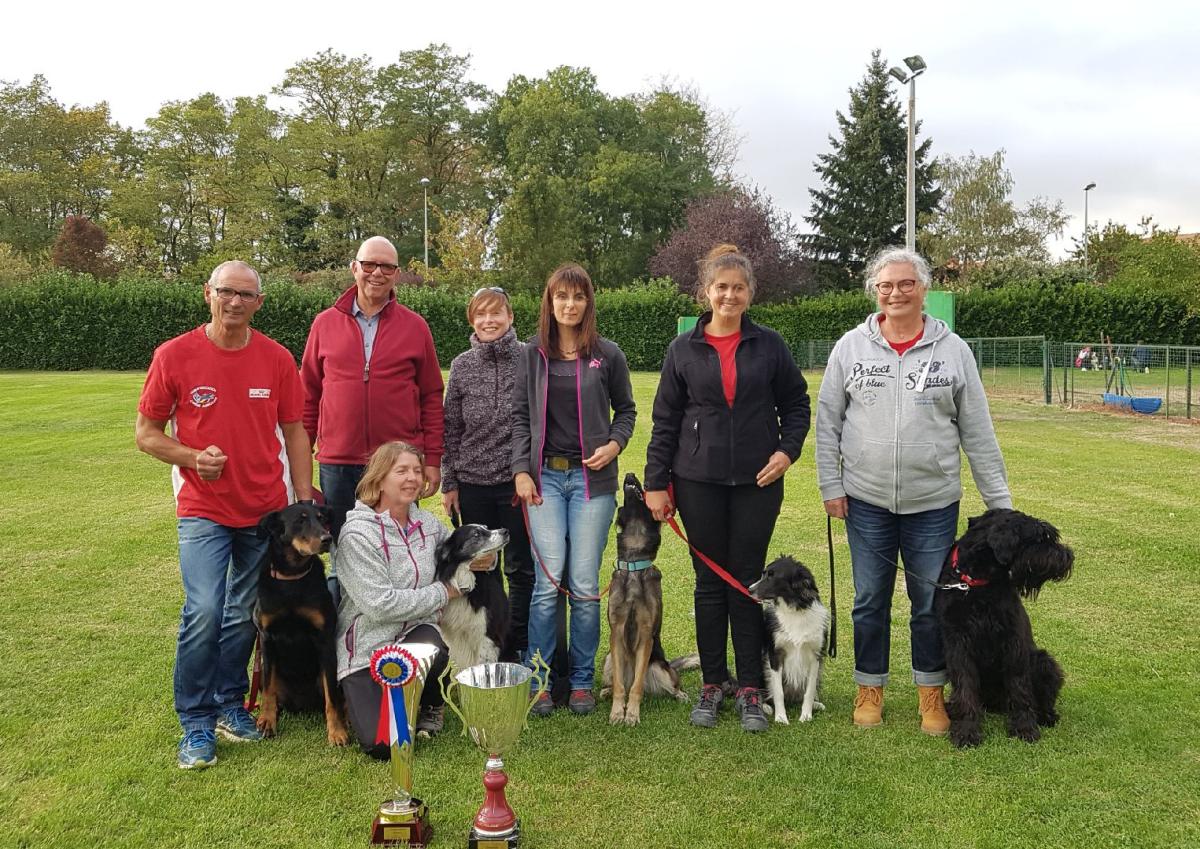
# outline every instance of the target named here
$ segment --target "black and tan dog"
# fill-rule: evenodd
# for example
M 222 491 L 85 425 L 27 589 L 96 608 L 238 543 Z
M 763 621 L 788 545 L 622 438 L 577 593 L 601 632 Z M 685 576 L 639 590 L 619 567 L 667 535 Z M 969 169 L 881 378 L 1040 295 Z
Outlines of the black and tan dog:
M 628 473 L 624 481 L 624 503 L 617 513 L 617 563 L 612 578 L 608 607 L 608 620 L 610 628 L 610 650 L 604 664 L 602 697 L 612 690 L 611 724 L 637 725 L 640 720 L 640 706 L 644 694 L 670 695 L 683 702 L 691 701 L 680 687 L 679 670 L 698 666 L 698 658 L 693 654 L 668 662 L 660 641 L 663 612 L 661 573 L 654 565 L 661 540 L 660 526 L 645 504 L 642 486 L 634 474 Z
M 1057 528 L 1016 510 L 995 509 L 969 519 L 967 532 L 957 541 L 943 567 L 938 583 L 959 588 L 938 590 L 933 606 L 941 628 L 948 677 L 953 690 L 947 704 L 951 742 L 960 747 L 979 745 L 982 740 L 981 723 L 985 710 L 1007 713 L 1009 735 L 1032 743 L 1040 738 L 1040 726 L 1051 727 L 1059 720 L 1055 704 L 1064 680 L 1063 670 L 1051 655 L 1034 643 L 1030 620 L 1021 599 L 1035 597 L 1047 581 L 1062 581 L 1071 575 L 1074 558 L 1072 550 L 1061 542 Z
M 306 504 L 295 504 L 261 518 L 257 534 L 270 542 L 261 564 L 255 620 L 261 639 L 262 667 L 262 702 L 256 724 L 266 737 L 276 734 L 280 709 L 292 712 L 324 711 L 328 742 L 333 745 L 348 745 L 349 737 L 343 716 L 342 693 L 336 682 L 335 633 L 337 614 L 326 584 L 321 553 L 328 551 L 331 540 L 331 513 L 327 508 Z

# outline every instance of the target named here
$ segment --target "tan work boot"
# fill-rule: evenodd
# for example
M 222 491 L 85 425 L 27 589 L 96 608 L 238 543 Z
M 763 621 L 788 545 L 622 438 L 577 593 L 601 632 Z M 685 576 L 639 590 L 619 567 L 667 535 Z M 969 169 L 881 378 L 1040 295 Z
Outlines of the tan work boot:
M 854 702 L 853 723 L 859 727 L 875 727 L 882 724 L 883 687 L 879 686 L 871 686 L 859 685 Z
M 943 690 L 943 686 L 919 686 L 919 711 L 921 719 L 921 731 L 926 734 L 934 736 L 941 736 L 947 734 L 950 726 L 950 721 L 945 708 Z

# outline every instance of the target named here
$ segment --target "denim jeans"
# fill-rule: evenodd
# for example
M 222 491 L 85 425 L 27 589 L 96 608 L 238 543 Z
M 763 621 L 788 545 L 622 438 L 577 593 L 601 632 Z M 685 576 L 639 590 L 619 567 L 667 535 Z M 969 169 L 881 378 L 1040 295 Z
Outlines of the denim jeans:
M 888 682 L 891 606 L 897 572 L 897 553 L 905 568 L 921 578 L 908 576 L 905 585 L 911 606 L 910 626 L 913 680 L 917 685 L 940 686 L 947 681 L 941 636 L 933 611 L 934 585 L 956 536 L 959 511 L 958 501 L 941 509 L 900 515 L 850 496 L 846 522 L 855 590 L 853 621 L 855 657 L 854 681 L 859 685 L 884 686 Z
M 569 578 L 571 592 L 580 596 L 595 598 L 599 595 L 599 570 L 616 506 L 615 494 L 593 495 L 590 500 L 585 497 L 583 469 L 571 468 L 566 471 L 542 470 L 541 489 L 542 504 L 528 508 L 535 555 L 559 583 L 565 571 Z M 595 660 L 600 634 L 600 601 L 571 598 L 570 603 L 569 636 L 569 675 L 571 689 L 590 689 L 594 686 Z M 538 567 L 530 606 L 527 663 L 538 650 L 548 662 L 556 650 L 556 612 L 558 591 Z
M 365 470 L 365 465 L 352 465 L 319 463 L 319 483 L 321 492 L 328 507 L 344 512 L 353 508 L 356 499 L 355 490 Z M 336 547 L 336 538 L 331 546 L 327 576 L 327 583 L 336 608 L 340 601 L 340 586 L 337 580 L 332 548 Z
M 174 705 L 184 731 L 214 730 L 220 710 L 242 704 L 248 685 L 247 667 L 256 637 L 251 613 L 257 598 L 258 566 L 269 542 L 258 537 L 256 527 L 231 528 L 203 518 L 190 517 L 178 519 L 180 567 L 185 595 L 179 631 L 174 676 Z

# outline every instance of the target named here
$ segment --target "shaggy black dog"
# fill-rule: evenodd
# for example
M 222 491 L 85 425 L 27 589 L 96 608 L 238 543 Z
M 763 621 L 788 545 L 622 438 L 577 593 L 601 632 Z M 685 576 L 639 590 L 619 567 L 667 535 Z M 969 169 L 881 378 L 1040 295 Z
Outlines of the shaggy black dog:
M 1053 657 L 1034 643 L 1030 621 L 1020 598 L 1034 598 L 1047 581 L 1061 581 L 1070 576 L 1075 557 L 1054 526 L 1014 510 L 996 509 L 968 520 L 968 531 L 957 541 L 941 571 L 939 584 L 961 584 L 965 589 L 941 589 L 935 596 L 934 609 L 941 626 L 948 676 L 953 689 L 947 704 L 952 742 L 959 747 L 976 746 L 982 742 L 981 721 L 985 710 L 1008 714 L 1008 734 L 1032 743 L 1040 739 L 1040 726 L 1052 727 L 1057 721 L 1056 701 L 1065 676 Z

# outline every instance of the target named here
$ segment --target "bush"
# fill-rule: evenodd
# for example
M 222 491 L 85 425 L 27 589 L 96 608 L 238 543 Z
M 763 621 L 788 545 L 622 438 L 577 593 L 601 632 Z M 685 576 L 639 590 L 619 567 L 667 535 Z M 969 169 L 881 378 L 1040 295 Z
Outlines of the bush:
M 0 369 L 146 369 L 157 344 L 203 323 L 209 315 L 199 283 L 165 283 L 158 278 L 126 276 L 113 281 L 97 281 L 88 275 L 58 271 L 0 288 Z M 1147 344 L 1200 344 L 1200 318 L 1176 295 L 1138 291 L 1117 291 L 1081 284 L 1073 286 L 1014 286 L 972 292 L 959 297 L 957 330 L 964 337 L 1043 335 L 1061 341 L 1091 340 L 1106 332 L 1118 340 L 1144 339 Z M 597 293 L 599 331 L 622 347 L 633 370 L 658 370 L 680 315 L 696 315 L 700 310 L 693 300 L 677 293 L 671 281 L 659 280 Z M 862 321 L 873 305 L 859 292 L 843 293 L 751 307 L 752 318 L 781 332 L 801 365 L 811 366 L 808 341 L 835 339 Z M 299 360 L 314 316 L 333 302 L 339 292 L 324 286 L 268 279 L 265 286 L 267 297 L 253 325 L 286 346 Z M 464 309 L 472 290 L 419 286 L 398 288 L 398 298 L 425 318 L 431 328 L 440 362 L 444 367 L 470 343 Z M 527 338 L 535 333 L 540 295 L 509 290 L 519 337 Z

